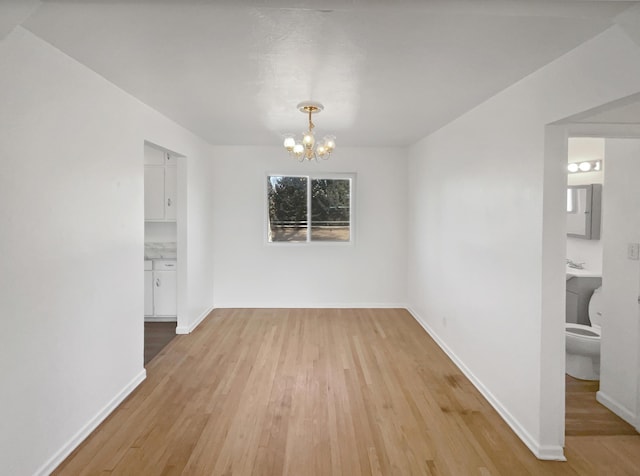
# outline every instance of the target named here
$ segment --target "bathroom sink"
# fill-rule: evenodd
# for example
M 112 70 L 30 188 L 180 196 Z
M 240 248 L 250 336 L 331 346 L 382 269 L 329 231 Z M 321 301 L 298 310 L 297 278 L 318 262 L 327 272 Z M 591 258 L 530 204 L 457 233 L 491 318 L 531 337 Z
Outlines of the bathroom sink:
M 602 273 L 593 270 L 572 268 L 567 265 L 566 268 L 566 281 L 574 277 L 602 277 Z

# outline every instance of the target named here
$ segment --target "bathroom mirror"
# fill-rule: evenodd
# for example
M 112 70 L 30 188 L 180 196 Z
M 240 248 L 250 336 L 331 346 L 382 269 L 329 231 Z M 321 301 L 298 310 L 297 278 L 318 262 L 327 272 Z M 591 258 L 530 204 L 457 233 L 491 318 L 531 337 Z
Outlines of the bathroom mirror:
M 591 240 L 596 240 L 600 238 L 601 208 L 602 185 L 598 184 L 591 184 L 589 185 L 569 186 L 567 189 L 567 235 L 573 237 Z

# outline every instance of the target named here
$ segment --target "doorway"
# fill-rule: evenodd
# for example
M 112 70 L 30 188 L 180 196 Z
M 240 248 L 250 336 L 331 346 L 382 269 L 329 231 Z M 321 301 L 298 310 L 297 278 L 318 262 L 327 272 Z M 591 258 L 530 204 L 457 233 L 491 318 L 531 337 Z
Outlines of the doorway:
M 566 309 L 566 322 L 572 335 L 567 338 L 567 353 L 583 347 L 585 351 L 592 347 L 598 350 L 598 356 L 574 354 L 567 358 L 565 412 L 565 435 L 571 436 L 635 435 L 634 428 L 598 401 L 597 396 L 600 389 L 599 373 L 600 369 L 600 330 L 604 319 L 602 311 L 603 301 L 602 285 L 605 280 L 610 288 L 619 288 L 616 284 L 621 278 L 611 267 L 620 233 L 618 221 L 624 221 L 627 214 L 621 217 L 603 203 L 603 188 L 612 200 L 618 194 L 633 195 L 635 190 L 625 190 L 624 184 L 619 183 L 620 157 L 615 157 L 611 176 L 608 181 L 606 175 L 607 158 L 605 154 L 606 139 L 599 137 L 569 137 L 568 142 L 567 188 Z M 603 249 L 605 242 L 607 246 L 607 266 L 611 274 L 606 281 L 603 273 L 604 254 Z M 608 224 L 605 211 L 612 215 Z M 583 330 L 588 337 L 583 337 Z
M 564 334 L 561 323 L 565 320 L 566 296 L 554 286 L 561 286 L 561 276 L 565 275 L 566 234 L 566 221 L 564 207 L 558 207 L 566 198 L 566 162 L 569 137 L 601 137 L 613 144 L 617 141 L 640 138 L 640 94 L 623 99 L 549 125 L 546 129 L 544 209 L 545 234 L 544 239 L 543 278 L 542 369 L 543 432 L 555 431 L 564 441 L 566 412 L 564 407 L 567 394 L 564 357 L 566 351 Z M 601 370 L 600 387 L 596 394 L 599 401 L 636 429 L 640 428 L 638 413 L 640 406 L 640 330 L 637 297 L 640 292 L 640 268 L 635 261 L 635 275 L 639 285 L 635 287 L 634 310 L 631 314 L 633 324 L 625 326 L 626 341 L 624 346 L 612 345 L 612 340 L 605 339 L 602 345 L 603 364 Z M 624 406 L 618 405 L 611 394 L 619 394 L 621 380 L 626 388 L 631 388 Z M 627 245 L 640 242 L 640 236 L 624 238 L 623 260 L 627 260 Z M 621 353 L 625 354 L 624 364 L 619 357 Z M 640 153 L 635 160 L 640 165 Z M 633 175 L 627 172 L 626 176 L 629 180 Z M 640 216 L 640 206 L 636 213 Z
M 181 170 L 184 166 L 184 156 L 153 143 L 145 142 L 144 147 L 144 302 L 144 365 L 148 363 L 167 345 L 177 332 L 180 318 L 180 305 L 183 299 L 184 286 L 179 285 L 184 274 L 181 270 L 183 262 L 179 252 L 179 245 L 183 238 L 179 230 L 184 230 L 181 202 L 185 201 L 180 192 L 185 190 L 179 184 L 179 176 L 184 176 Z

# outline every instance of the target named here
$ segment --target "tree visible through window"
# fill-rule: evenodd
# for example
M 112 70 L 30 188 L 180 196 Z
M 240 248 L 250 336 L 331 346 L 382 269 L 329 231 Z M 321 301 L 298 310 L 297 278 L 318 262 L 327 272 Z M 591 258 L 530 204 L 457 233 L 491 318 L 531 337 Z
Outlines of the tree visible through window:
M 270 242 L 297 242 L 320 241 L 348 242 L 351 238 L 351 178 L 323 178 L 292 176 L 269 176 L 267 180 L 268 190 L 268 238 Z

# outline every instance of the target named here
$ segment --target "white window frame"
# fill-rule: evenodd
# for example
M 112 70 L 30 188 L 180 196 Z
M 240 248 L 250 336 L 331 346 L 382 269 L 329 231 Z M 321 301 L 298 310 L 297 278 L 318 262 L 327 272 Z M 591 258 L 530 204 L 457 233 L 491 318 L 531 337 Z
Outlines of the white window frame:
M 264 186 L 264 224 L 263 237 L 264 243 L 270 246 L 351 246 L 355 244 L 355 207 L 356 173 L 325 173 L 319 172 L 303 174 L 299 173 L 289 173 L 275 172 L 265 174 L 263 182 Z M 307 241 L 269 241 L 269 201 L 268 197 L 269 189 L 268 180 L 270 176 L 307 178 Z M 349 211 L 349 241 L 339 241 L 311 240 L 311 222 L 310 218 L 311 208 L 311 181 L 318 179 L 350 180 Z

